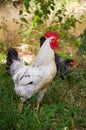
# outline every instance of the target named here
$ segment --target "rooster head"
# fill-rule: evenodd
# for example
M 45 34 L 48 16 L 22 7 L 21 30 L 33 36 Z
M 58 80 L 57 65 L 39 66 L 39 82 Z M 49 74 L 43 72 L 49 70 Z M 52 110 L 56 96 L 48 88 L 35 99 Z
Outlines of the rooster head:
M 57 49 L 58 47 L 58 45 L 59 35 L 52 31 L 49 31 L 45 33 L 44 36 L 43 35 L 40 39 L 40 46 L 42 46 L 42 45 L 46 39 L 47 38 L 53 37 L 52 38 L 50 42 L 50 45 L 53 50 Z
M 76 63 L 76 59 L 71 60 L 73 59 L 67 59 L 66 61 L 65 59 L 65 64 L 69 64 L 68 65 L 70 64 L 70 66 L 74 66 Z
M 70 65 L 73 66 L 76 64 L 76 59 L 72 59 L 74 60 L 71 60 Z

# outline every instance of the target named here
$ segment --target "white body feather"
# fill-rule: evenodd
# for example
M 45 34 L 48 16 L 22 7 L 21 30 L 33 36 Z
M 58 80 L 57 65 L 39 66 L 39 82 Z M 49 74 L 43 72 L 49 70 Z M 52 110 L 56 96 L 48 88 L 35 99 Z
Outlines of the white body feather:
M 13 74 L 13 79 L 15 84 L 14 89 L 17 95 L 19 95 L 22 101 L 26 101 L 25 100 L 30 98 L 33 95 L 37 93 L 38 93 L 50 83 L 55 76 L 56 72 L 56 68 L 54 56 L 54 53 L 50 46 L 50 42 L 51 38 L 48 38 L 40 49 L 36 58 L 34 62 L 34 63 L 29 66 L 28 67 L 24 65 L 21 61 L 17 61 L 15 60 L 11 66 L 11 70 L 14 69 L 15 71 L 14 76 Z

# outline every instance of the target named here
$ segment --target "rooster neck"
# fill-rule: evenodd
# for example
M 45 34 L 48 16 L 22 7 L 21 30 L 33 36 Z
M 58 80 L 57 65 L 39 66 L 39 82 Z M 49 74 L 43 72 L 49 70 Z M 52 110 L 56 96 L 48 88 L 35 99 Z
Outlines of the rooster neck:
M 54 60 L 54 52 L 51 48 L 50 46 L 49 39 L 47 39 L 42 46 L 39 51 L 35 60 L 35 64 L 49 64 L 47 63 L 51 64 L 49 63 Z

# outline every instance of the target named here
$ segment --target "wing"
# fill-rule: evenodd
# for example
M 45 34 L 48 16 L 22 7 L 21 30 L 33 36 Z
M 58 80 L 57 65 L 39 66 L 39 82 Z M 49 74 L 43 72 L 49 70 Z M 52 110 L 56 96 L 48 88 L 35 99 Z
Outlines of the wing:
M 13 76 L 12 78 L 13 78 L 15 84 L 19 84 L 20 81 L 24 76 L 28 68 L 28 67 L 24 65 L 25 66 L 20 67 Z
M 27 86 L 31 85 L 40 86 L 40 87 L 44 85 L 45 84 L 46 84 L 52 79 L 53 75 L 54 74 L 56 73 L 51 69 L 52 65 L 46 66 L 42 66 L 42 65 L 37 67 L 37 66 L 32 65 L 30 66 L 29 66 L 22 78 L 21 78 L 19 82 L 19 86 L 22 85 L 23 86 Z M 50 71 L 52 70 L 52 72 Z
M 35 85 L 39 83 L 43 77 L 44 75 L 43 71 L 45 70 L 41 69 L 41 71 L 39 67 L 35 67 L 29 66 L 29 68 L 27 68 L 27 69 L 23 76 L 20 78 L 19 85 L 25 86 L 28 85 L 35 84 Z

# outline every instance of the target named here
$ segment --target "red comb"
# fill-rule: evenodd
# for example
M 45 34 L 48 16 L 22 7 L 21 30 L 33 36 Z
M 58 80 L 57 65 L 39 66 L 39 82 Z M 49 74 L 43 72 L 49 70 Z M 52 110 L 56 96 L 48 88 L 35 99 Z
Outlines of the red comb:
M 44 36 L 48 38 L 52 36 L 53 37 L 56 39 L 59 39 L 59 35 L 52 31 L 49 31 L 45 33 Z

